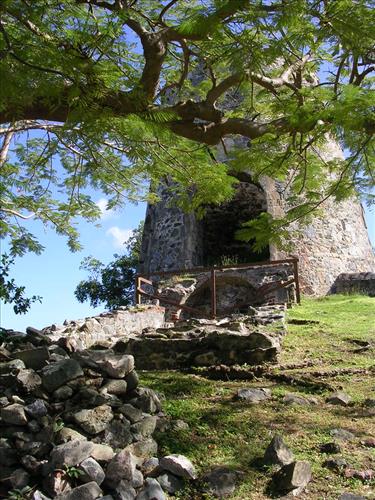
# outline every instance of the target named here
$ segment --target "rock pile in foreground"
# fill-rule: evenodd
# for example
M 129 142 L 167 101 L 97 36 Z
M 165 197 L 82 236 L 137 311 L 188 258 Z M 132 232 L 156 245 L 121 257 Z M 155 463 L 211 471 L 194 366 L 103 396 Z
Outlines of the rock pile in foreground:
M 99 498 L 128 500 L 165 499 L 164 491 L 173 492 L 183 487 L 186 480 L 195 479 L 195 469 L 186 457 L 174 454 L 157 460 L 157 444 L 152 436 L 161 412 L 160 399 L 152 390 L 139 386 L 133 356 L 114 353 L 110 350 L 87 350 L 71 353 L 31 328 L 26 336 L 13 336 L 0 349 L 0 498 L 22 490 L 26 499 L 41 500 L 56 498 L 63 500 L 89 500 Z

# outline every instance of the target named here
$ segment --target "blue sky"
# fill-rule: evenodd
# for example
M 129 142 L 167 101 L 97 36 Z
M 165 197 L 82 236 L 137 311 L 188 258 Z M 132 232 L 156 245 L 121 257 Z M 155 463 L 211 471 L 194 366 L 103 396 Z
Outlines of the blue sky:
M 100 228 L 86 222 L 78 224 L 81 236 L 80 240 L 84 247 L 82 251 L 74 253 L 70 252 L 66 244 L 66 240 L 49 229 L 45 230 L 41 224 L 30 221 L 27 226 L 38 238 L 45 247 L 45 251 L 40 255 L 28 254 L 16 260 L 16 265 L 11 269 L 11 273 L 17 284 L 26 286 L 26 296 L 39 295 L 43 297 L 42 303 L 33 304 L 29 312 L 23 315 L 15 315 L 10 304 L 1 304 L 0 309 L 1 319 L 0 323 L 2 327 L 23 331 L 28 326 L 39 328 L 55 323 L 60 324 L 66 319 L 77 319 L 96 314 L 102 311 L 103 307 L 95 309 L 90 307 L 88 303 L 81 304 L 74 298 L 74 290 L 79 281 L 87 277 L 87 272 L 79 270 L 80 263 L 85 256 L 92 255 L 106 263 L 111 261 L 114 253 L 122 253 L 124 247 L 123 243 L 129 237 L 131 230 L 137 227 L 139 222 L 144 219 L 146 205 L 142 203 L 137 205 L 129 204 L 119 212 L 105 210 L 106 204 L 105 198 L 98 194 L 95 200 L 102 210 L 102 217 L 100 221 Z M 6 244 L 1 242 L 2 252 L 6 251 Z

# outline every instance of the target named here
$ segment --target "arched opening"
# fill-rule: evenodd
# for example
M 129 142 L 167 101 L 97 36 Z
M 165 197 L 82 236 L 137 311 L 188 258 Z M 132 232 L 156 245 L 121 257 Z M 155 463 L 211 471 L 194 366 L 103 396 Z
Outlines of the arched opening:
M 216 310 L 219 317 L 230 313 L 237 312 L 246 311 L 249 305 L 259 305 L 260 298 L 255 288 L 245 279 L 238 276 L 223 275 L 216 278 Z M 211 293 L 210 280 L 207 280 L 188 297 L 184 304 L 190 307 L 200 310 L 205 315 L 209 315 L 211 306 Z M 189 313 L 184 310 L 183 317 L 189 317 Z
M 207 207 L 206 213 L 201 222 L 202 231 L 203 259 L 203 265 L 208 266 L 215 265 L 236 264 L 269 260 L 270 256 L 269 248 L 264 249 L 261 253 L 255 252 L 252 248 L 252 242 L 243 242 L 236 239 L 235 236 L 236 231 L 241 228 L 242 223 L 246 222 L 259 216 L 261 212 L 267 212 L 267 202 L 265 194 L 262 188 L 252 182 L 250 176 L 244 173 L 237 175 L 239 182 L 236 188 L 236 193 L 232 200 L 221 205 L 211 205 Z

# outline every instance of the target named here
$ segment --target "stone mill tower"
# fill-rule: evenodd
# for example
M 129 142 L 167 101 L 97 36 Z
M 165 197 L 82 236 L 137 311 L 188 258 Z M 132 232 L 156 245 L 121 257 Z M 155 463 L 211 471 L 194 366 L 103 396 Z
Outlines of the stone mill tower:
M 200 221 L 193 213 L 184 213 L 173 205 L 173 190 L 168 189 L 168 180 L 159 189 L 160 202 L 147 208 L 142 245 L 139 272 L 147 274 L 154 272 L 178 269 L 186 269 L 199 266 L 208 266 L 232 259 L 242 263 L 286 258 L 291 255 L 298 256 L 302 291 L 307 294 L 322 295 L 327 293 L 340 273 L 375 271 L 375 260 L 369 239 L 362 206 L 356 198 L 337 203 L 333 200 L 328 199 L 322 208 L 320 217 L 315 218 L 309 225 L 304 227 L 298 237 L 290 236 L 291 249 L 289 255 L 270 245 L 262 254 L 254 254 L 249 244 L 237 241 L 234 236 L 241 223 L 249 220 L 266 211 L 278 218 L 288 209 L 287 203 L 283 196 L 283 187 L 268 178 L 264 178 L 257 184 L 252 182 L 250 174 L 243 173 L 238 176 L 239 181 L 234 198 L 225 204 L 207 207 L 206 215 Z M 331 158 L 343 154 L 337 144 L 332 141 L 324 154 Z

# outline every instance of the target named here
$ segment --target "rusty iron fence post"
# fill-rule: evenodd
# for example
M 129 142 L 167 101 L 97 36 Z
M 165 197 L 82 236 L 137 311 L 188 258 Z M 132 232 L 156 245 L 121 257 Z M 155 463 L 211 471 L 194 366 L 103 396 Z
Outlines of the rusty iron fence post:
M 295 258 L 293 262 L 293 266 L 294 274 L 296 289 L 296 300 L 299 305 L 301 302 L 300 285 L 299 281 L 298 266 L 298 258 Z
M 216 318 L 216 275 L 215 268 L 212 268 L 211 271 L 211 318 L 214 319 Z
M 141 305 L 142 301 L 142 299 L 141 295 L 138 290 L 141 286 L 141 277 L 139 276 L 137 276 L 135 282 L 135 304 L 137 305 Z

